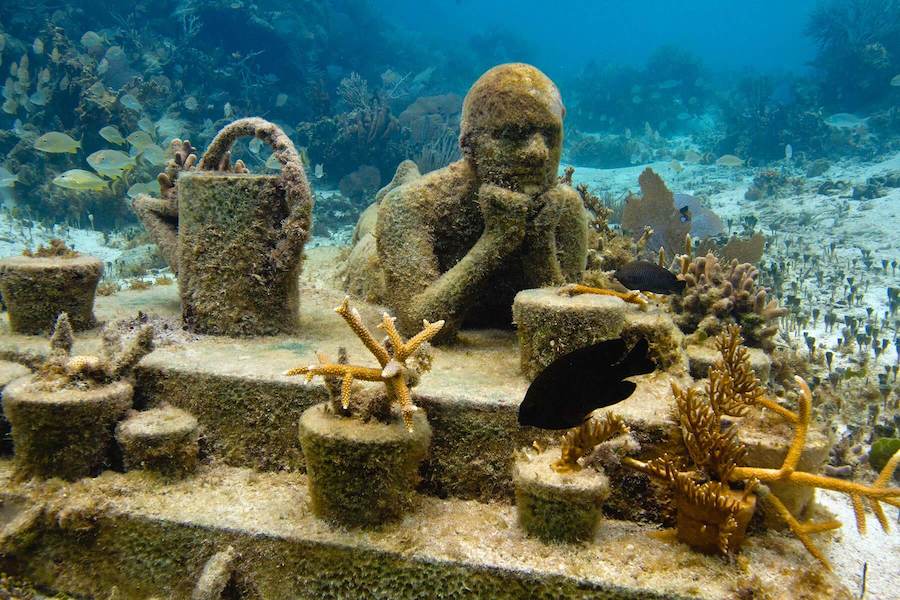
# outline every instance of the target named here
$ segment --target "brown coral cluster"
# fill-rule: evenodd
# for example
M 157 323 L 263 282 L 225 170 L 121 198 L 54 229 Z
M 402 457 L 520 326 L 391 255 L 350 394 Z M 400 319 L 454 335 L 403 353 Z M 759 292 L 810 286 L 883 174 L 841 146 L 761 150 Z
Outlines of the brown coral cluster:
M 44 390 L 52 391 L 69 387 L 84 389 L 117 381 L 126 376 L 143 357 L 154 349 L 154 333 L 152 326 L 143 326 L 126 345 L 118 333 L 110 329 L 105 329 L 102 333 L 102 348 L 99 356 L 71 354 L 74 341 L 73 331 L 67 313 L 61 313 L 57 320 L 55 328 L 50 340 L 51 350 L 49 357 L 38 367 L 35 384 Z
M 774 349 L 774 338 L 778 330 L 777 319 L 786 314 L 786 309 L 781 307 L 757 281 L 759 273 L 754 265 L 733 260 L 726 265 L 711 253 L 691 260 L 686 256 L 682 256 L 681 277 L 687 284 L 682 296 L 673 296 L 672 303 L 676 322 L 685 333 L 698 333 L 704 337 L 718 334 L 728 323 L 737 323 L 741 328 L 741 333 L 749 345 L 770 351 Z
M 558 472 L 567 472 L 580 470 L 582 466 L 578 461 L 592 452 L 594 448 L 619 436 L 629 434 L 630 430 L 621 416 L 608 412 L 603 418 L 591 418 L 561 437 L 561 457 L 551 466 Z

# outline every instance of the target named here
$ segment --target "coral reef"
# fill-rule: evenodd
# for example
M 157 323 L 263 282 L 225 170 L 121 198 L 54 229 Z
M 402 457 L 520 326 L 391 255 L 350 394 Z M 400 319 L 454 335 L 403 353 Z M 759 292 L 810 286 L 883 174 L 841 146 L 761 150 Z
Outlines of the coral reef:
M 640 174 L 639 181 L 642 193 L 641 197 L 628 197 L 622 216 L 622 227 L 636 238 L 643 234 L 645 227 L 649 227 L 653 230 L 647 243 L 647 249 L 655 253 L 662 247 L 668 255 L 674 255 L 682 246 L 685 236 L 691 231 L 691 223 L 682 218 L 674 203 L 674 196 L 659 176 L 648 167 Z
M 777 320 L 788 312 L 756 282 L 760 272 L 750 263 L 739 264 L 736 259 L 725 265 L 711 252 L 706 255 L 691 259 L 689 254 L 681 255 L 681 276 L 687 285 L 682 296 L 673 296 L 672 303 L 676 323 L 682 330 L 698 340 L 718 334 L 726 324 L 735 323 L 740 325 L 742 334 L 750 346 L 763 348 L 768 351 L 774 349 L 774 338 L 778 330 Z
M 397 330 L 392 317 L 384 313 L 381 324 L 387 336 L 383 343 L 378 342 L 346 298 L 336 311 L 378 361 L 380 369 L 350 364 L 343 349 L 338 361 L 288 370 L 287 375 L 322 376 L 331 402 L 314 406 L 303 413 L 300 420 L 300 440 L 306 461 L 313 510 L 318 516 L 337 523 L 357 527 L 373 527 L 399 518 L 412 501 L 413 490 L 418 480 L 418 467 L 424 458 L 431 440 L 431 429 L 424 414 L 413 404 L 410 389 L 432 365 L 427 343 L 442 329 L 443 321 L 424 323 L 424 329 L 405 342 Z M 354 383 L 358 380 L 384 383 L 384 390 L 373 393 L 354 392 Z M 397 407 L 403 419 L 397 419 L 391 410 Z
M 305 375 L 309 381 L 316 376 L 325 377 L 332 399 L 331 406 L 334 414 L 346 416 L 351 414 L 351 397 L 354 380 L 383 382 L 386 393 L 374 397 L 366 407 L 353 406 L 355 414 L 361 414 L 365 420 L 372 418 L 383 421 L 391 421 L 391 407 L 399 408 L 406 426 L 412 430 L 414 415 L 417 409 L 413 403 L 409 387 L 417 385 L 420 375 L 430 370 L 431 363 L 428 342 L 438 334 L 444 325 L 443 320 L 432 323 L 424 321 L 422 329 L 408 340 L 404 342 L 395 324 L 396 319 L 384 313 L 380 326 L 388 337 L 380 344 L 363 322 L 358 311 L 350 307 L 349 298 L 345 298 L 341 305 L 334 309 L 339 314 L 377 360 L 381 368 L 374 368 L 348 364 L 345 355 L 343 361 L 298 367 L 287 372 L 288 376 Z
M 737 330 L 733 328 L 721 337 L 718 344 L 724 351 L 722 360 L 711 369 L 704 400 L 697 388 L 684 389 L 672 384 L 685 449 L 694 467 L 690 472 L 681 470 L 677 459 L 667 455 L 645 462 L 625 457 L 624 465 L 668 482 L 674 493 L 679 507 L 678 530 L 679 539 L 704 551 L 732 552 L 737 549 L 756 502 L 755 493 L 767 508 L 784 521 L 812 555 L 829 569 L 829 563 L 810 538 L 810 534 L 838 528 L 841 524 L 835 520 L 816 523 L 801 523 L 765 484 L 786 483 L 798 486 L 834 490 L 848 495 L 852 501 L 859 531 L 865 532 L 864 499 L 886 531 L 888 523 L 880 503 L 900 505 L 900 489 L 887 486 L 900 461 L 899 451 L 886 464 L 873 484 L 869 485 L 802 471 L 797 468 L 810 428 L 812 395 L 803 378 L 795 378 L 799 391 L 799 411 L 794 413 L 765 398 L 749 367 L 747 355 L 739 350 Z M 748 450 L 738 439 L 737 424 L 723 425 L 722 415 L 743 414 L 752 405 L 765 406 L 793 424 L 794 433 L 780 469 L 743 466 Z M 734 489 L 732 485 L 742 485 L 744 490 Z

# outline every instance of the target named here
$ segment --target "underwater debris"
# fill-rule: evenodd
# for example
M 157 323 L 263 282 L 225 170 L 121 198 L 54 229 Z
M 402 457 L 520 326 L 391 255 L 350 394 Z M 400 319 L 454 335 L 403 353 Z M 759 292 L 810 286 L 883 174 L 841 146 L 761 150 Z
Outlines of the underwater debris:
M 634 382 L 624 381 L 627 377 L 650 373 L 656 369 L 656 364 L 648 356 L 649 344 L 643 337 L 630 350 L 622 338 L 605 341 L 573 351 L 556 359 L 540 372 L 529 387 L 518 409 L 518 424 L 552 430 L 567 429 L 581 425 L 593 410 L 618 403 L 629 397 L 637 387 Z
M 377 342 L 369 329 L 365 326 L 358 311 L 349 307 L 349 297 L 346 297 L 340 306 L 334 308 L 380 364 L 380 369 L 343 363 L 326 363 L 295 368 L 285 372 L 287 376 L 305 375 L 308 381 L 317 376 L 340 379 L 340 389 L 341 407 L 344 412 L 351 407 L 351 393 L 354 380 L 380 382 L 384 384 L 386 393 L 384 407 L 368 410 L 369 414 L 383 419 L 389 414 L 391 405 L 400 408 L 406 427 L 412 432 L 413 422 L 413 413 L 417 410 L 411 399 L 410 388 L 416 384 L 420 375 L 430 369 L 430 359 L 420 360 L 420 353 L 427 350 L 427 344 L 444 326 L 443 320 L 432 323 L 423 320 L 423 328 L 405 342 L 394 324 L 397 319 L 385 313 L 379 326 L 388 336 L 383 343 Z

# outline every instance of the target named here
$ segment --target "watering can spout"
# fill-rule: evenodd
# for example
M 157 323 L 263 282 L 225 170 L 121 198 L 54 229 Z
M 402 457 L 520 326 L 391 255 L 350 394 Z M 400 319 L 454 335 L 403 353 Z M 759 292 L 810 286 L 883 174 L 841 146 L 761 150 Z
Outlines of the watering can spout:
M 162 199 L 153 197 L 146 194 L 141 194 L 132 202 L 132 208 L 153 241 L 158 247 L 160 253 L 173 272 L 177 277 L 178 269 L 178 212 L 177 203 L 173 200 Z

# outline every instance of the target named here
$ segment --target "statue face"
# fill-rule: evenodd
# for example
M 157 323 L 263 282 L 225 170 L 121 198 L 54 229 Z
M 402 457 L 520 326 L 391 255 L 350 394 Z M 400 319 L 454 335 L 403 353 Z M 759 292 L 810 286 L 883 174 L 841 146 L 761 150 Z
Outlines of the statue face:
M 518 63 L 495 66 L 479 78 L 469 91 L 463 104 L 460 145 L 465 157 L 471 162 L 480 181 L 531 194 L 540 192 L 555 184 L 562 146 L 562 124 L 565 111 L 558 90 L 551 80 L 533 66 Z
M 498 123 L 473 135 L 471 156 L 477 174 L 482 181 L 533 195 L 544 190 L 555 183 L 561 154 L 562 130 L 557 123 L 547 122 Z

